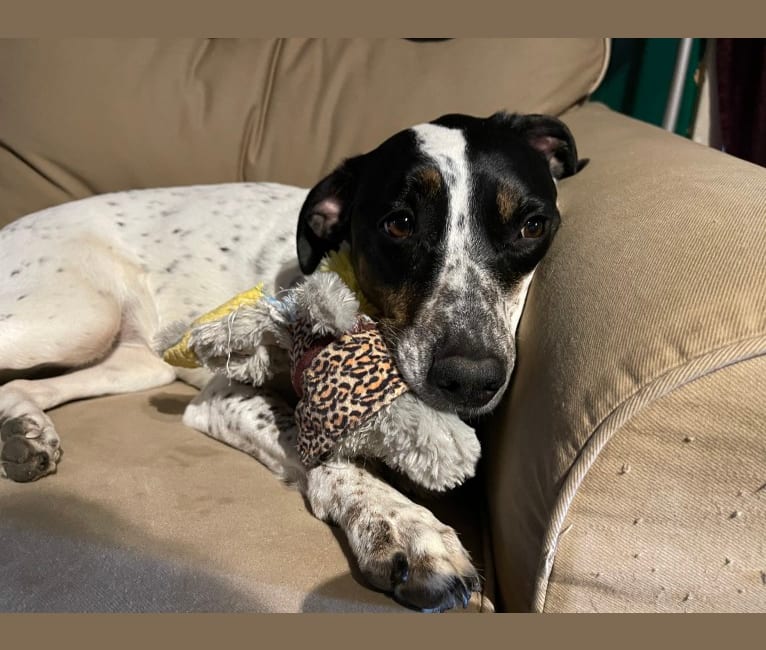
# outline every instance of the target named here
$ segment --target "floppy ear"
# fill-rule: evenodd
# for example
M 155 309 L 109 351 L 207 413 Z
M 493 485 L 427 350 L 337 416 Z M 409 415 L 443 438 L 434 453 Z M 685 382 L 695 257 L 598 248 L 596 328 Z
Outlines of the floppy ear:
M 574 138 L 568 127 L 558 119 L 550 116 L 537 114 L 520 115 L 516 114 L 510 116 L 500 113 L 492 117 L 504 118 L 508 120 L 512 129 L 531 146 L 545 156 L 554 179 L 561 179 L 575 174 L 587 164 L 587 160 L 578 161 L 577 152 Z
M 356 175 L 358 157 L 345 161 L 334 171 L 318 183 L 309 193 L 300 211 L 297 229 L 297 252 L 301 271 L 305 274 L 312 273 L 327 252 L 338 249 L 340 244 L 349 237 L 349 215 L 357 180 Z

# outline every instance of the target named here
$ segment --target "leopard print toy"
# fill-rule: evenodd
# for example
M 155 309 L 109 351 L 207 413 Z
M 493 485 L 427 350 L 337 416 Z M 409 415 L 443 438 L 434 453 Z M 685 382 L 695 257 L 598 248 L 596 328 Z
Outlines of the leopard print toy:
M 301 319 L 292 327 L 293 343 L 291 351 L 291 365 L 293 385 L 300 399 L 295 411 L 298 430 L 297 448 L 303 464 L 310 468 L 330 456 L 344 435 L 359 428 L 371 417 L 406 392 L 407 388 L 379 331 L 371 319 L 361 316 L 352 330 L 331 341 L 321 340 L 322 349 L 317 349 L 317 340 L 312 331 L 313 323 Z M 306 364 L 306 356 L 311 357 Z

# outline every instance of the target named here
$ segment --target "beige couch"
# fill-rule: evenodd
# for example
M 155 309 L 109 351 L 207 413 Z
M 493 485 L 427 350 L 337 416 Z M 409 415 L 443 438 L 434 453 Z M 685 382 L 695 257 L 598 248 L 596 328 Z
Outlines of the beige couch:
M 290 39 L 241 41 L 0 41 L 0 224 L 52 204 L 116 189 L 264 179 L 309 186 L 344 157 L 370 148 L 394 131 L 449 111 L 487 114 L 501 108 L 561 115 L 575 134 L 581 155 L 592 160 L 582 173 L 560 184 L 563 226 L 533 282 L 519 334 L 517 369 L 504 405 L 484 425 L 485 450 L 481 475 L 456 492 L 429 502 L 445 521 L 456 525 L 486 577 L 485 591 L 471 609 L 510 611 L 766 611 L 766 171 L 585 101 L 606 70 L 609 43 L 602 40 L 457 40 L 438 42 Z M 393 601 L 363 585 L 340 533 L 312 517 L 298 493 L 280 485 L 258 462 L 180 425 L 180 414 L 194 391 L 180 383 L 148 392 L 72 403 L 52 412 L 67 452 L 57 474 L 35 484 L 0 483 L 0 609 L 21 611 L 405 611 Z

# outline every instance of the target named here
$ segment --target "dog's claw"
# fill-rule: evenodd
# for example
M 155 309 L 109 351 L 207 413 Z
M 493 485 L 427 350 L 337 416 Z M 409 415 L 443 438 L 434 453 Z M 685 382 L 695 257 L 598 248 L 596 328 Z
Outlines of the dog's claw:
M 468 603 L 470 599 L 470 591 L 464 580 L 460 577 L 456 576 L 453 580 L 453 585 L 452 589 L 454 594 L 462 604 L 463 608 L 467 608 Z
M 25 426 L 26 418 L 17 417 L 6 420 L 0 427 L 0 440 L 4 442 L 9 440 L 13 437 L 20 436 L 26 436 L 27 432 L 27 427 Z
M 407 582 L 409 578 L 409 564 L 405 553 L 399 552 L 394 557 L 392 561 L 391 580 L 392 585 L 395 586 Z
M 403 605 L 416 609 L 423 613 L 443 613 L 449 610 L 460 606 L 464 609 L 468 608 L 473 593 L 481 590 L 481 581 L 477 575 L 455 575 L 443 586 L 442 590 L 425 591 L 421 589 L 415 591 L 409 590 L 404 583 L 395 584 L 394 598 Z M 402 561 L 397 556 L 396 561 Z M 396 589 L 397 585 L 401 589 Z

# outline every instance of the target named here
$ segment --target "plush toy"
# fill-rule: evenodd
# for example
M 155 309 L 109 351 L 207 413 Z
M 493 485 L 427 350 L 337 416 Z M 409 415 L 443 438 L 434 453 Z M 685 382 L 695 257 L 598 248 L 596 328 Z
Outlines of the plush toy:
M 433 410 L 413 394 L 403 380 L 374 320 L 368 315 L 372 310 L 358 291 L 347 254 L 334 254 L 311 276 L 276 297 L 264 295 L 262 284 L 195 320 L 190 327 L 175 325 L 161 335 L 163 358 L 173 365 L 188 367 L 204 366 L 233 380 L 258 386 L 284 383 L 287 377 L 298 398 L 296 409 L 297 447 L 301 462 L 309 468 L 333 458 L 377 458 L 429 490 L 446 490 L 473 476 L 480 449 L 474 430 L 454 414 Z

